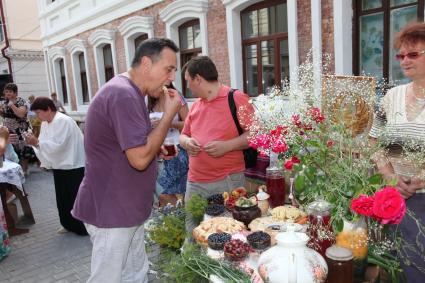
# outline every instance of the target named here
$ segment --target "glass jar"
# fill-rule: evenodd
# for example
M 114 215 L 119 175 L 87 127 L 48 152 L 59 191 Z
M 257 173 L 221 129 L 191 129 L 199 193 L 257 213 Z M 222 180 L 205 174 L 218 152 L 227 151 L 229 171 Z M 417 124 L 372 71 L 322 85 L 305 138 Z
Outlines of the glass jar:
M 310 237 L 309 246 L 319 252 L 324 258 L 326 250 L 334 243 L 335 239 L 331 223 L 331 215 L 332 205 L 328 202 L 322 199 L 318 199 L 308 205 L 307 210 L 309 220 L 308 233 Z
M 284 173 L 283 168 L 279 167 L 277 161 L 278 155 L 272 152 L 270 156 L 270 164 L 268 168 L 267 166 L 266 173 L 266 180 L 267 192 L 270 196 L 269 201 L 270 207 L 273 208 L 284 205 L 285 201 L 285 184 Z
M 269 201 L 270 195 L 266 193 L 260 188 L 259 191 L 256 196 L 257 198 L 258 203 L 258 207 L 260 208 L 262 216 L 266 216 L 268 212 L 269 206 Z
M 350 221 L 344 220 L 343 230 L 336 236 L 336 244 L 341 247 L 349 249 L 353 254 L 355 260 L 361 260 L 367 257 L 368 251 L 368 234 L 367 225 L 364 217 L 361 217 L 354 221 Z
M 328 275 L 325 283 L 342 283 L 340 282 L 349 283 L 353 283 L 354 278 L 353 269 L 353 256 L 352 252 L 348 249 L 334 245 L 326 249 L 326 260 L 328 267 Z

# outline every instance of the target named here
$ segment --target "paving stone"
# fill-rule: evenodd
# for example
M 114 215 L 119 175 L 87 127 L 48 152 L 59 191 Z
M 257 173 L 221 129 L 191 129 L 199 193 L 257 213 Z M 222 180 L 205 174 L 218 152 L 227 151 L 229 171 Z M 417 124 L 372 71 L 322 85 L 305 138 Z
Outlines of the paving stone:
M 56 232 L 60 227 L 56 203 L 52 171 L 44 171 L 34 167 L 30 167 L 30 175 L 26 179 L 25 189 L 29 195 L 28 197 L 36 222 L 34 225 L 28 226 L 31 232 L 10 238 L 12 252 L 7 257 L 0 262 L 0 283 L 53 283 L 86 282 L 90 274 L 91 250 L 92 246 L 88 236 L 82 237 L 72 233 L 58 234 Z M 149 282 L 154 283 L 159 282 L 153 274 L 149 274 Z M 153 250 L 148 255 L 151 260 L 156 256 L 157 251 Z M 18 203 L 18 213 L 22 215 L 22 211 Z

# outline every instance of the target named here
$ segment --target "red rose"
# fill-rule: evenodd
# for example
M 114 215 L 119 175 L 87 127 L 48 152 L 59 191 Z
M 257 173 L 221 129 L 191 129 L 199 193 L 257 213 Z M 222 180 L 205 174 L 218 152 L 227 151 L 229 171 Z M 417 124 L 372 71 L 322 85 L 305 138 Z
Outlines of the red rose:
M 403 218 L 406 211 L 406 206 L 405 201 L 401 194 L 396 188 L 387 186 L 381 190 L 375 193 L 375 201 L 373 205 L 373 209 L 374 217 L 378 219 L 382 224 L 399 224 Z
M 374 197 L 369 197 L 365 195 L 361 195 L 357 198 L 352 200 L 351 205 L 351 209 L 355 212 L 359 214 L 367 216 L 371 216 L 373 215 L 373 211 Z
M 284 164 L 284 167 L 288 170 L 292 170 L 294 164 L 291 160 L 287 160 Z
M 292 162 L 292 163 L 296 164 L 300 164 L 301 163 L 301 159 L 300 161 L 296 156 L 292 156 L 291 160 Z

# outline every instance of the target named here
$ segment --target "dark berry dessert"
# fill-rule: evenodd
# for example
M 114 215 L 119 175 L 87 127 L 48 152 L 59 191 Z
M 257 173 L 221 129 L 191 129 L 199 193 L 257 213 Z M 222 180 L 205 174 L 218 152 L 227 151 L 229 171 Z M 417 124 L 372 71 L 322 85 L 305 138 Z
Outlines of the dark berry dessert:
M 242 241 L 238 239 L 233 239 L 224 244 L 224 253 L 226 258 L 233 261 L 236 261 L 244 259 L 251 251 L 251 248 L 249 244 Z
M 209 204 L 215 204 L 224 205 L 224 198 L 222 194 L 214 194 L 207 198 L 208 205 Z
M 216 204 L 209 204 L 206 209 L 205 212 L 207 215 L 212 216 L 217 216 L 225 212 L 225 207 L 224 205 Z
M 216 250 L 223 250 L 224 246 L 225 243 L 231 240 L 231 235 L 227 233 L 214 233 L 208 236 L 208 245 L 211 249 Z
M 269 234 L 262 231 L 257 231 L 252 233 L 247 236 L 248 243 L 250 244 L 252 248 L 258 250 L 262 250 L 267 248 L 270 247 L 271 243 L 271 238 Z

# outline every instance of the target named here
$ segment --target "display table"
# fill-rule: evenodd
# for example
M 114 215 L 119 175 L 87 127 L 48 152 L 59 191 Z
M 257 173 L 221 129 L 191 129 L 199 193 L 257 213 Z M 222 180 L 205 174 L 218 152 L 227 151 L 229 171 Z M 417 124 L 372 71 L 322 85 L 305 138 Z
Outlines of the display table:
M 15 221 L 8 209 L 6 197 L 6 191 L 12 192 L 19 200 L 25 217 L 31 225 L 35 223 L 33 214 L 23 185 L 25 181 L 24 175 L 20 165 L 9 160 L 5 160 L 2 167 L 0 167 L 0 194 L 6 222 L 8 229 L 9 235 L 12 236 L 21 234 L 29 232 L 29 229 L 25 229 L 17 228 Z

